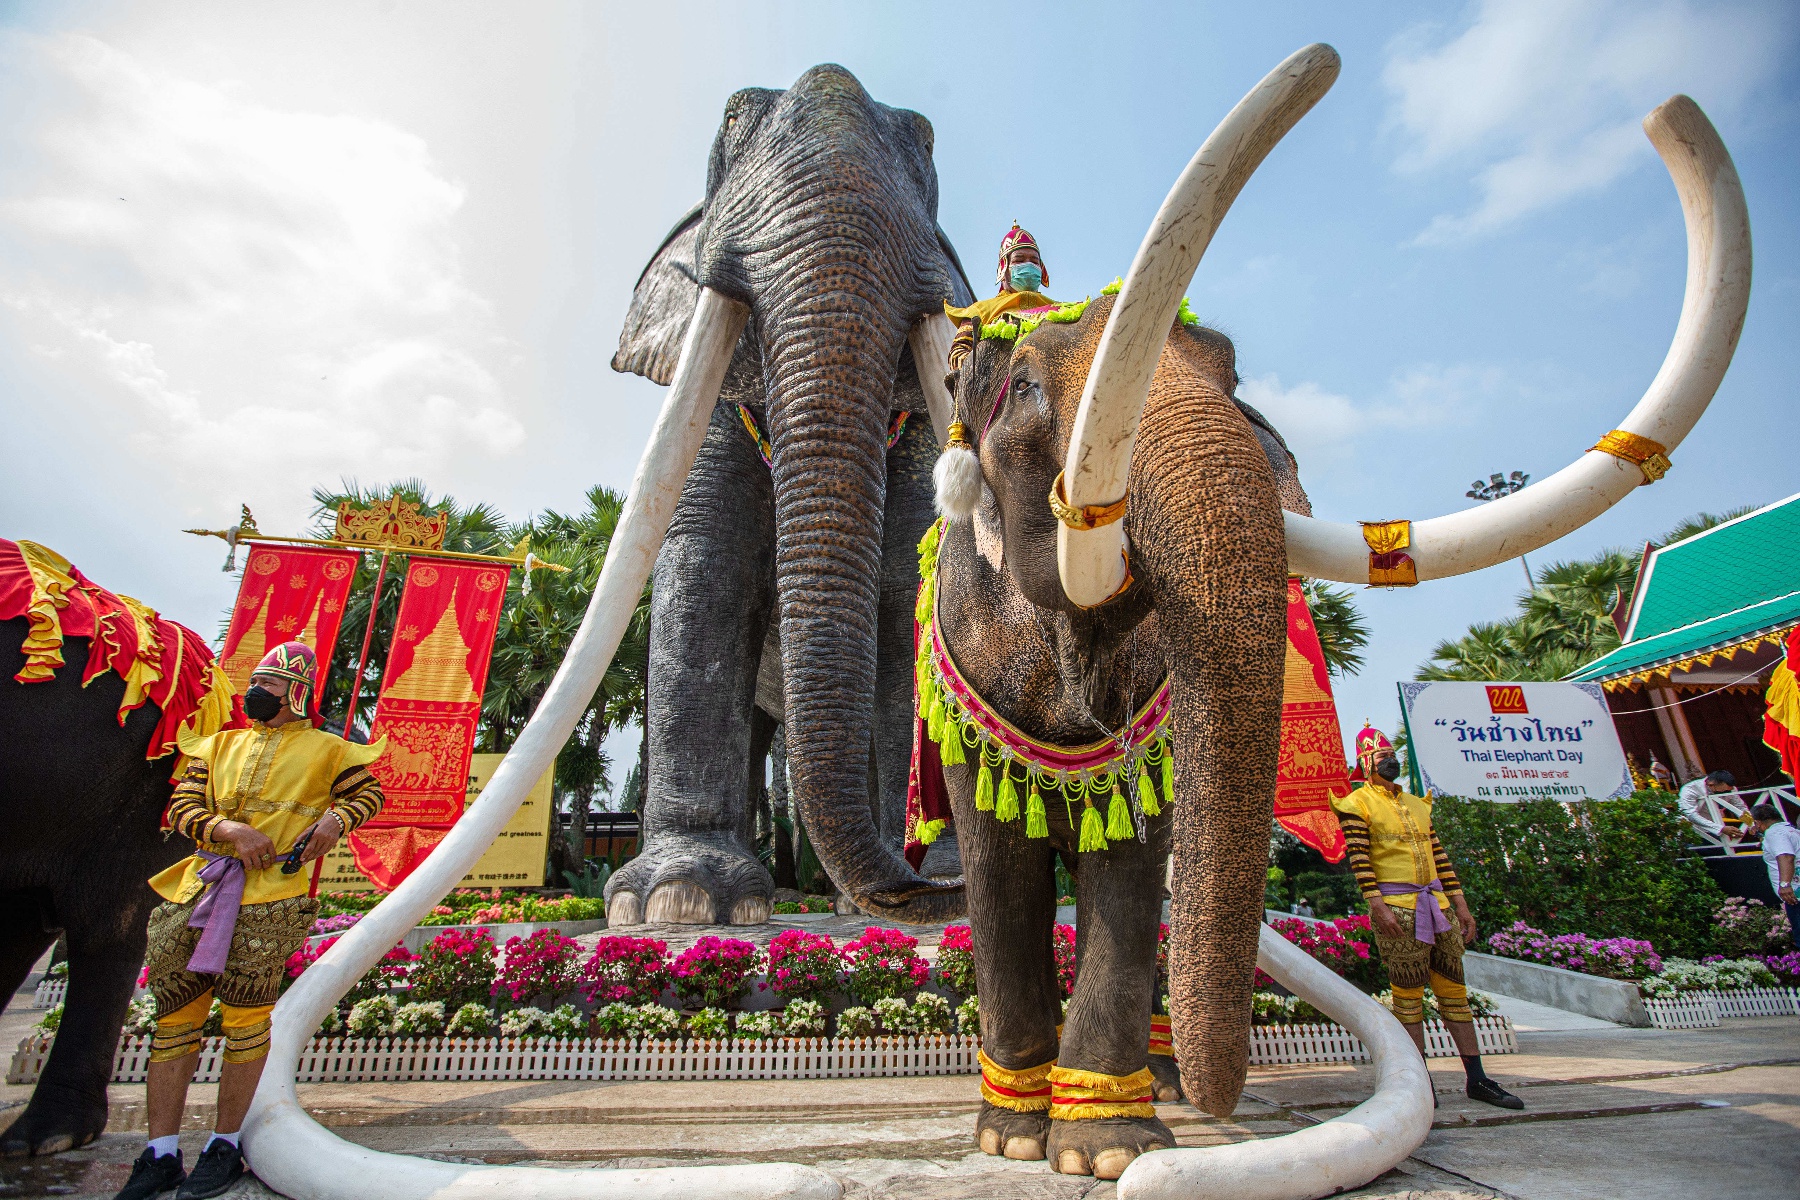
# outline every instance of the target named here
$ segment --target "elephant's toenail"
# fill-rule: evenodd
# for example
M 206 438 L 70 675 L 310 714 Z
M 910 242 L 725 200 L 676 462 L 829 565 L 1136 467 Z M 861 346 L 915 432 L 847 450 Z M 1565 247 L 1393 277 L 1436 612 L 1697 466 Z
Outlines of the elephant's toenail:
M 1082 1151 L 1075 1149 L 1065 1149 L 1059 1153 L 1055 1166 L 1059 1173 L 1071 1175 L 1090 1175 L 1092 1171 L 1086 1155 Z
M 1101 1151 L 1093 1160 L 1093 1174 L 1097 1179 L 1108 1180 L 1117 1180 L 1136 1156 L 1136 1152 L 1125 1148 L 1111 1148 Z
M 1001 1154 L 1001 1146 L 999 1132 L 993 1129 L 982 1129 L 979 1135 L 979 1147 L 985 1154 L 997 1156 Z
M 1035 1138 L 1016 1136 L 1006 1139 L 1004 1154 L 1008 1159 L 1023 1161 L 1041 1161 L 1045 1156 L 1041 1143 Z

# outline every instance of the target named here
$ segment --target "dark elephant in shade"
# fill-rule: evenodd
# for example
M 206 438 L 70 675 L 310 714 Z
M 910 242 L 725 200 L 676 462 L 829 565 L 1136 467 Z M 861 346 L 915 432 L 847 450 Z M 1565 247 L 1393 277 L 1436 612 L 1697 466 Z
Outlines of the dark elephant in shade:
M 26 685 L 14 681 L 26 661 L 20 650 L 28 631 L 27 619 L 0 620 L 0 1006 L 11 1000 L 37 960 L 60 935 L 67 940 L 69 972 L 64 1014 L 51 1053 L 29 1103 L 0 1137 L 0 1155 L 50 1154 L 92 1142 L 107 1126 L 107 1089 L 122 1023 L 145 952 L 147 916 L 157 900 L 146 880 L 194 851 L 191 840 L 161 834 L 161 818 L 171 796 L 171 757 L 146 760 L 146 750 L 162 716 L 155 703 L 146 703 L 118 722 L 126 681 L 110 670 L 81 685 L 90 639 L 68 636 L 61 645 L 64 664 L 51 679 Z
M 931 886 L 899 857 L 911 743 L 912 608 L 918 582 L 915 546 L 932 518 L 931 469 L 938 453 L 930 402 L 948 418 L 941 363 L 949 341 L 941 305 L 972 298 L 961 267 L 938 225 L 931 125 L 917 113 L 876 103 L 846 69 L 827 64 L 808 71 L 787 90 L 746 89 L 731 96 L 711 152 L 705 200 L 675 227 L 639 278 L 613 367 L 669 383 L 702 287 L 749 306 L 750 314 L 654 570 L 643 851 L 608 882 L 609 920 L 756 923 L 769 914 L 773 883 L 754 855 L 747 787 L 767 751 L 767 725 L 758 737 L 751 718 L 758 699 L 784 723 L 790 781 L 810 838 L 837 885 L 871 911 L 922 918 L 955 914 L 961 899 L 954 885 Z M 920 379 L 914 353 L 936 362 Z

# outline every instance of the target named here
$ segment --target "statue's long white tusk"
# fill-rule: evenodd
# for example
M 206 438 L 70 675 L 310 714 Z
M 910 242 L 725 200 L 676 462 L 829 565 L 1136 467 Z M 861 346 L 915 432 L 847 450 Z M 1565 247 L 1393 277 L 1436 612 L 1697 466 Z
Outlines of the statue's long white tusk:
M 1212 1147 L 1159 1150 L 1132 1161 L 1118 1181 L 1119 1200 L 1313 1200 L 1364 1185 L 1399 1163 L 1421 1144 L 1431 1129 L 1433 1105 L 1429 1074 L 1414 1044 L 1388 1010 L 1266 926 L 1262 927 L 1257 965 L 1281 984 L 1343 1025 L 1369 1048 L 1377 1072 L 1374 1095 L 1350 1111 L 1321 1124 L 1288 1135 Z
M 950 319 L 940 311 L 924 318 L 909 332 L 909 341 L 922 390 L 928 407 L 938 444 L 942 445 L 948 440 L 950 423 L 953 419 L 953 400 L 944 383 L 949 354 L 955 331 Z
M 1109 316 L 1077 412 L 1063 472 L 1064 498 L 1075 509 L 1113 505 L 1125 497 L 1135 436 L 1152 379 L 1181 301 L 1208 244 L 1238 193 L 1261 161 L 1332 85 L 1339 71 L 1339 56 L 1329 45 L 1315 44 L 1301 49 L 1262 79 L 1217 126 L 1176 181 L 1146 233 Z M 1124 522 L 1116 520 L 1087 530 L 1058 525 L 1058 567 L 1065 594 L 1078 606 L 1093 607 L 1113 596 L 1125 580 Z
M 1670 348 L 1655 379 L 1618 429 L 1660 444 L 1665 456 L 1673 452 L 1705 412 L 1731 361 L 1748 306 L 1752 266 L 1751 235 L 1742 187 L 1726 147 L 1699 106 L 1685 95 L 1674 96 L 1645 117 L 1644 128 L 1674 181 L 1682 205 L 1688 237 L 1688 270 L 1681 316 Z M 1446 577 L 1481 569 L 1539 548 L 1596 518 L 1647 479 L 1635 463 L 1592 449 L 1567 468 L 1510 496 L 1464 511 L 1412 524 L 1408 549 L 1420 580 Z M 1290 571 L 1303 575 L 1354 583 L 1370 582 L 1370 551 L 1359 526 L 1323 521 L 1288 512 L 1285 516 Z
M 481 797 L 418 869 L 303 974 L 274 1010 L 269 1060 L 243 1130 L 247 1158 L 265 1184 L 296 1200 L 468 1200 L 529 1195 L 539 1200 L 733 1200 L 748 1197 L 803 1197 L 807 1200 L 836 1200 L 842 1190 L 829 1175 L 812 1168 L 787 1164 L 623 1170 L 571 1170 L 457 1164 L 371 1151 L 337 1137 L 313 1121 L 298 1104 L 294 1076 L 299 1053 L 328 1010 L 472 868 L 561 750 L 597 689 L 631 618 L 711 419 L 719 389 L 748 315 L 747 306 L 703 288 L 671 388 L 632 484 L 588 611 L 546 695 Z

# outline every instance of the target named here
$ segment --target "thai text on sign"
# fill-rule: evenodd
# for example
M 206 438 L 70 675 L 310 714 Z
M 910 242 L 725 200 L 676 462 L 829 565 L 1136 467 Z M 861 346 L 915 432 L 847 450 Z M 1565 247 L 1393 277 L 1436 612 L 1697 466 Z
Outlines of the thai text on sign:
M 1510 802 L 1541 798 L 1562 800 L 1609 799 L 1630 794 L 1634 785 L 1600 684 L 1544 682 L 1498 684 L 1436 681 L 1399 684 L 1411 749 L 1426 789 L 1431 793 Z

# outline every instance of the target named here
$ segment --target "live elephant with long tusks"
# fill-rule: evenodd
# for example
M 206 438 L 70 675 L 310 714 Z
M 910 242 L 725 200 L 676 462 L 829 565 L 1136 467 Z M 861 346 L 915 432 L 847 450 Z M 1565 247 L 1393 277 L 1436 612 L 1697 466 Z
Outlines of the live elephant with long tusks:
M 748 88 L 731 96 L 711 151 L 705 201 L 681 220 L 652 257 L 636 287 L 613 366 L 667 384 L 703 287 L 748 307 L 708 430 L 657 560 L 653 580 L 642 851 L 613 875 L 606 889 L 609 922 L 759 923 L 770 914 L 773 880 L 757 859 L 746 797 L 752 772 L 760 780 L 774 719 L 783 721 L 791 785 L 810 840 L 838 886 L 870 910 L 920 920 L 951 916 L 961 905 L 953 883 L 929 884 L 900 858 L 912 734 L 911 671 L 916 544 L 932 518 L 932 472 L 948 404 L 941 371 L 950 333 L 941 306 L 972 298 L 954 251 L 938 226 L 932 126 L 921 114 L 877 103 L 844 68 L 824 64 L 783 90 Z M 950 880 L 960 873 L 951 839 L 921 869 Z
M 1027 568 L 1006 586 L 1057 623 L 1113 597 L 1128 573 L 1149 597 L 1142 618 L 1157 615 L 1174 712 L 1202 723 L 1205 735 L 1173 730 L 1172 788 L 1161 808 L 1175 863 L 1171 985 L 1175 1042 L 1186 1092 L 1208 1111 L 1228 1111 L 1245 1078 L 1252 968 L 1258 966 L 1360 1036 L 1375 1057 L 1376 1093 L 1348 1114 L 1284 1137 L 1131 1156 L 1156 1130 L 1130 1116 L 1116 1145 L 1074 1139 L 1094 1167 L 1115 1148 L 1129 1160 L 1118 1185 L 1125 1200 L 1203 1196 L 1234 1200 L 1321 1197 L 1361 1185 L 1409 1155 L 1429 1130 L 1432 1102 L 1423 1064 L 1395 1020 L 1337 976 L 1259 925 L 1263 844 L 1273 796 L 1277 696 L 1231 674 L 1240 665 L 1277 680 L 1275 586 L 1289 571 L 1362 583 L 1409 551 L 1420 579 L 1477 569 L 1533 549 L 1588 520 L 1660 470 L 1705 408 L 1729 363 L 1749 301 L 1749 226 L 1736 173 L 1714 130 L 1694 102 L 1679 96 L 1652 112 L 1645 127 L 1676 183 L 1690 234 L 1687 301 L 1666 363 L 1636 409 L 1568 471 L 1480 510 L 1414 526 L 1411 547 L 1370 548 L 1358 530 L 1280 512 L 1269 470 L 1227 400 L 1228 343 L 1213 334 L 1183 331 L 1171 347 L 1178 304 L 1215 227 L 1256 163 L 1333 80 L 1338 58 L 1328 46 L 1310 46 L 1263 79 L 1202 147 L 1155 218 L 1117 300 L 1039 329 L 1045 348 L 1021 361 L 1043 400 L 1032 418 L 1062 475 L 1052 572 L 1025 552 L 1047 523 L 995 500 L 1000 541 L 984 540 L 974 513 L 961 513 L 939 548 L 939 571 L 971 552 L 988 572 Z M 685 479 L 705 438 L 726 369 L 751 312 L 748 302 L 704 283 L 659 422 L 639 468 L 584 624 L 540 707 L 476 805 L 423 865 L 300 978 L 275 1010 L 270 1062 L 244 1132 L 251 1162 L 266 1184 L 304 1200 L 455 1200 L 502 1195 L 633 1200 L 839 1196 L 840 1186 L 821 1170 L 785 1164 L 575 1172 L 441 1162 L 371 1152 L 325 1131 L 300 1108 L 293 1080 L 299 1052 L 329 1008 L 477 862 L 581 720 L 636 606 Z M 1193 525 L 1163 534 L 1138 518 L 1098 520 L 1132 493 L 1162 499 L 1171 515 L 1205 528 L 1201 507 L 1139 472 L 1173 465 L 1249 527 L 1229 543 L 1250 558 L 1241 568 L 1194 540 Z M 1102 933 L 1155 917 L 1137 902 L 1113 919 L 1091 918 L 1080 970 L 1119 989 L 1115 1002 L 1076 1001 L 1147 1033 L 1149 1004 L 1142 957 L 1116 953 Z M 1088 1016 L 1063 1041 L 1102 1075 L 1141 1065 L 1143 1041 L 1134 1035 L 1131 1064 Z M 1028 1009 L 986 1043 L 989 1057 L 1019 1064 L 1044 1015 Z M 977 968 L 984 995 L 1004 949 L 977 933 Z M 981 466 L 990 486 L 1010 462 L 987 457 L 1005 438 L 983 444 Z M 1071 416 L 1068 371 L 1092 355 Z M 987 817 L 966 793 L 959 814 L 978 828 Z M 1180 461 L 1194 448 L 1216 448 L 1220 464 Z M 1196 628 L 1208 610 L 1242 630 Z M 1033 908 L 1016 917 L 1021 930 L 1054 914 Z M 981 371 L 978 363 L 957 393 L 973 398 Z M 1258 719 L 1238 719 L 1226 701 L 1241 701 Z M 1240 604 L 1225 594 L 1233 581 L 1249 589 Z

